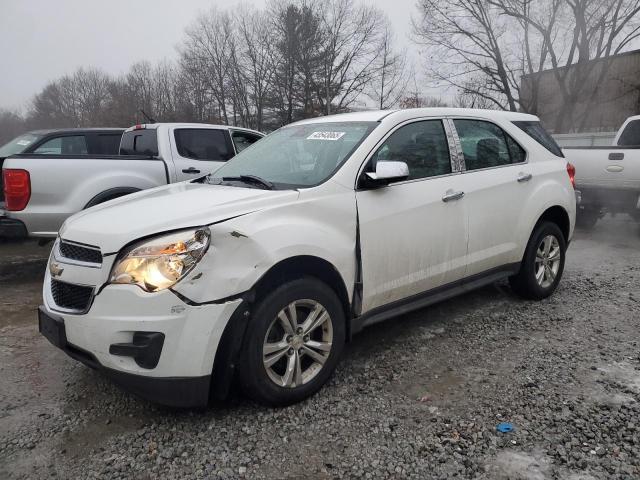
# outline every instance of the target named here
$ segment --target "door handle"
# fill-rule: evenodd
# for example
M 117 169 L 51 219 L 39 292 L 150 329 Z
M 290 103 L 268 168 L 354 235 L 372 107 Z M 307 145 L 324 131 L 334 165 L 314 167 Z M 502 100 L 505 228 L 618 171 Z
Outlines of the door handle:
M 521 183 L 529 181 L 532 179 L 532 174 L 530 173 L 520 173 L 517 179 L 518 182 Z
M 458 200 L 464 197 L 465 193 L 462 191 L 455 192 L 451 190 L 448 190 L 442 198 L 442 201 L 446 203 L 447 202 Z
M 193 168 L 195 167 L 190 167 L 190 168 L 181 170 L 183 173 L 192 174 L 199 174 L 201 171 L 198 169 Z

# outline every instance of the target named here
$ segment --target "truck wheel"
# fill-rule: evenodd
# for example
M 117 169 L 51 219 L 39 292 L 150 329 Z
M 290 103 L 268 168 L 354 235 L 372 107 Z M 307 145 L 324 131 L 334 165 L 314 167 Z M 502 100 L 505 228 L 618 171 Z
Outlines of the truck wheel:
M 636 222 L 640 223 L 640 210 L 635 210 L 630 213 L 630 215 Z
M 577 211 L 576 220 L 576 227 L 587 230 L 594 228 L 601 215 L 600 210 L 598 209 L 581 209 Z
M 562 232 L 555 223 L 543 222 L 536 227 L 529 240 L 522 262 L 519 273 L 509 278 L 513 290 L 522 297 L 529 299 L 540 300 L 549 296 L 556 290 L 564 269 L 566 249 L 566 241 Z
M 241 354 L 239 375 L 242 388 L 249 397 L 261 403 L 277 406 L 282 406 L 301 401 L 318 391 L 328 379 L 336 367 L 343 349 L 345 340 L 345 316 L 342 304 L 334 291 L 319 280 L 307 277 L 285 283 L 258 302 L 249 325 Z

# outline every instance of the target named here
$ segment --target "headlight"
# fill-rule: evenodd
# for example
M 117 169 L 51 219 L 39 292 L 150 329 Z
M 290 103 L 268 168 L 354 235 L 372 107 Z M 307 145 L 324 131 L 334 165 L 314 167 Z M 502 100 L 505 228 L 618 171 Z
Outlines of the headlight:
M 109 283 L 116 284 L 130 284 L 137 285 L 146 291 L 153 292 L 169 288 L 174 285 L 191 271 L 204 255 L 210 243 L 210 230 L 206 227 L 202 229 L 183 231 L 146 240 L 130 247 L 117 261 L 112 271 Z

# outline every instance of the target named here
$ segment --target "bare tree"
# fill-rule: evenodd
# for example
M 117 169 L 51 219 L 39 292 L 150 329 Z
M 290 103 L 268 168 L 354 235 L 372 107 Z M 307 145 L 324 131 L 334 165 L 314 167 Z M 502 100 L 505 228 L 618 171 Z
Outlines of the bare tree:
M 219 117 L 225 124 L 229 124 L 228 106 L 232 100 L 228 72 L 231 65 L 231 54 L 233 50 L 234 32 L 234 24 L 231 16 L 225 11 L 221 11 L 214 7 L 208 12 L 199 16 L 194 23 L 186 29 L 186 39 L 180 51 L 182 63 L 190 69 L 191 73 L 201 75 L 201 79 L 207 86 L 212 99 L 216 102 Z
M 389 25 L 386 25 L 384 31 L 381 43 L 381 48 L 379 55 L 378 77 L 372 82 L 373 86 L 368 94 L 372 100 L 374 100 L 380 109 L 385 109 L 393 107 L 398 104 L 405 93 L 410 78 L 407 74 L 407 60 L 406 51 L 399 53 L 394 50 L 394 35 Z
M 322 16 L 326 37 L 324 49 L 324 64 L 321 83 L 319 82 L 318 96 L 324 115 L 345 110 L 356 100 L 377 76 L 380 66 L 376 63 L 384 36 L 385 28 L 384 16 L 377 8 L 364 4 L 357 4 L 352 0 L 329 0 L 323 4 Z
M 417 43 L 426 47 L 431 56 L 425 63 L 430 76 L 455 88 L 464 93 L 471 93 L 478 97 L 482 97 L 496 107 L 515 111 L 517 107 L 518 71 L 509 67 L 513 56 L 506 39 L 506 32 L 514 22 L 509 18 L 499 17 L 497 7 L 492 6 L 487 0 L 420 0 L 418 4 L 419 18 L 413 20 L 413 28 L 414 38 Z
M 610 70 L 614 55 L 620 53 L 629 47 L 640 35 L 640 0 L 545 0 L 552 2 L 552 15 L 541 18 L 531 8 L 532 0 L 487 0 L 506 15 L 516 19 L 542 36 L 546 53 L 562 99 L 555 126 L 555 131 L 568 131 L 576 121 L 575 109 L 580 100 L 586 97 L 592 103 L 599 94 L 599 87 Z M 564 20 L 567 36 L 554 36 L 554 29 L 549 26 Z

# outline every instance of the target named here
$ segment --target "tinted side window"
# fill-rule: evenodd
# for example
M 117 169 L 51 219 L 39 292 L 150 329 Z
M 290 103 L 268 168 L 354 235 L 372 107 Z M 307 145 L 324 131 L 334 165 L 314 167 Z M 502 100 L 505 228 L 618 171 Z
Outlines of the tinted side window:
M 100 155 L 113 155 L 117 154 L 119 149 L 122 134 L 99 134 L 95 136 L 94 142 L 94 146 L 95 152 L 91 152 Z
M 80 155 L 88 153 L 86 139 L 84 135 L 77 135 L 75 136 L 70 136 L 56 137 L 44 142 L 44 143 L 36 148 L 32 153 L 39 154 L 66 155 Z
M 373 156 L 370 168 L 375 171 L 375 164 L 379 161 L 401 161 L 407 163 L 409 170 L 409 179 L 417 179 L 452 173 L 447 137 L 442 123 L 439 119 L 412 123 L 402 127 L 396 131 L 387 139 Z
M 252 144 L 259 140 L 262 137 L 246 132 L 233 132 L 232 137 L 235 147 L 238 153 L 245 149 Z
M 200 160 L 225 161 L 231 158 L 233 154 L 227 141 L 225 131 L 212 129 L 180 129 L 175 131 L 175 139 L 178 152 L 180 156 L 193 159 Z
M 122 135 L 120 147 L 120 155 L 141 155 L 158 156 L 157 129 L 139 129 L 126 132 Z
M 564 157 L 561 149 L 552 137 L 548 133 L 541 124 L 540 122 L 532 121 L 517 121 L 513 123 L 552 153 L 557 156 Z
M 621 134 L 618 141 L 618 146 L 635 146 L 640 145 L 640 120 L 635 120 L 628 123 L 624 130 Z
M 490 122 L 475 120 L 456 119 L 454 123 L 461 143 L 467 170 L 474 170 L 495 167 L 524 161 L 526 157 L 525 151 L 498 126 Z

